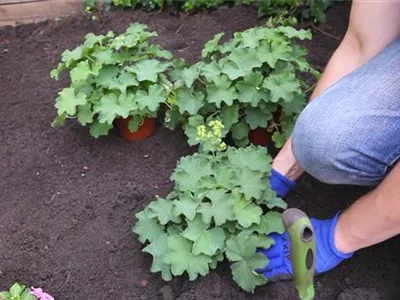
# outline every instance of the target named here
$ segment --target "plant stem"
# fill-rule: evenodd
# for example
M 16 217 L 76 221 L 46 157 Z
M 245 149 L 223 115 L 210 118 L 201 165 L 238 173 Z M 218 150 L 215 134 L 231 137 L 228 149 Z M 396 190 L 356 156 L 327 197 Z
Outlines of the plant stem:
M 314 84 L 310 87 L 304 91 L 304 94 L 306 94 L 310 91 L 314 89 L 317 84 L 316 82 L 315 84 Z
M 340 38 L 329 33 L 316 26 L 313 24 L 312 23 L 312 27 L 317 30 L 321 32 L 323 34 L 334 39 L 339 41 L 341 40 Z

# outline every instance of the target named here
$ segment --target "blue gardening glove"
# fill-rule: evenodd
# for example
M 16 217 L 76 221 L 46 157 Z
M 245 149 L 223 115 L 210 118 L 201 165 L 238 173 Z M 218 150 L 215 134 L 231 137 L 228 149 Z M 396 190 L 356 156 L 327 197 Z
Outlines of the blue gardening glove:
M 352 257 L 354 253 L 344 254 L 338 251 L 334 243 L 334 235 L 336 226 L 338 221 L 339 213 L 334 218 L 326 220 L 310 219 L 315 231 L 316 245 L 316 267 L 315 274 L 317 275 L 329 271 L 338 265 L 343 261 Z M 259 249 L 258 252 L 263 253 L 269 260 L 269 264 L 263 269 L 256 270 L 257 272 L 262 273 L 271 281 L 283 280 L 292 278 L 293 272 L 290 260 L 290 242 L 288 234 L 286 232 L 283 234 L 278 234 L 274 233 L 269 236 L 274 240 L 275 244 L 267 250 L 263 249 Z
M 272 169 L 271 173 L 270 182 L 271 188 L 281 197 L 285 197 L 288 192 L 295 186 L 295 182 L 289 179 L 274 169 Z

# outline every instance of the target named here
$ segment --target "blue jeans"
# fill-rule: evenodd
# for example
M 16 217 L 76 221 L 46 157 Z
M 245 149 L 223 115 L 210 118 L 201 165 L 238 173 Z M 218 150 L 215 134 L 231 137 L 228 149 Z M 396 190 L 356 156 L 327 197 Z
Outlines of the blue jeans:
M 370 186 L 378 184 L 398 161 L 400 154 L 400 38 L 390 44 L 375 57 L 334 84 L 308 104 L 297 120 L 292 137 L 292 149 L 295 157 L 305 171 L 322 182 L 333 184 L 346 184 Z

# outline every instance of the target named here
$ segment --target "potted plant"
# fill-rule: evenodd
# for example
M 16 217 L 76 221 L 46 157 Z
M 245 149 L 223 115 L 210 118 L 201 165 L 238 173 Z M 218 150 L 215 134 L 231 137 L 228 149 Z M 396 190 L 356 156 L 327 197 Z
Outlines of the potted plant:
M 276 147 L 280 147 L 291 133 L 295 119 L 306 103 L 305 94 L 310 87 L 305 80 L 302 80 L 303 76 L 317 75 L 316 71 L 311 68 L 305 57 L 307 51 L 299 44 L 298 39 L 311 39 L 311 32 L 304 30 L 297 30 L 289 26 L 279 26 L 275 28 L 258 27 L 235 33 L 233 38 L 221 45 L 222 33 L 218 34 L 211 40 L 206 43 L 202 51 L 202 60 L 195 64 L 188 67 L 184 66 L 178 75 L 174 77 L 174 100 L 170 105 L 165 121 L 166 126 L 172 129 L 182 124 L 191 146 L 200 143 L 196 138 L 196 128 L 207 123 L 211 120 L 220 120 L 224 126 L 223 137 L 230 135 L 237 146 L 246 146 L 251 142 L 257 145 L 265 145 L 269 139 L 273 140 Z
M 167 281 L 186 272 L 191 280 L 204 276 L 226 258 L 231 264 L 233 278 L 242 289 L 253 293 L 256 286 L 266 284 L 266 278 L 254 270 L 265 267 L 268 262 L 263 254 L 257 253 L 256 248 L 269 248 L 273 242 L 268 236 L 272 232 L 283 233 L 284 229 L 280 212 L 271 210 L 277 208 L 286 209 L 286 203 L 276 195 L 270 187 L 269 180 L 272 159 L 264 147 L 250 146 L 242 148 L 227 147 L 222 140 L 223 124 L 217 120 L 198 127 L 196 137 L 200 144 L 200 152 L 181 158 L 171 178 L 175 183 L 174 189 L 164 198 L 159 197 L 142 210 L 136 214 L 137 220 L 133 228 L 140 242 L 145 245 L 143 251 L 153 256 L 152 272 L 160 272 L 163 279 Z
M 55 105 L 58 115 L 52 125 L 55 127 L 64 124 L 66 119 L 75 118 L 82 126 L 90 126 L 90 134 L 95 138 L 106 135 L 116 123 L 123 137 L 129 140 L 137 140 L 145 138 L 151 135 L 155 126 L 155 118 L 160 107 L 169 97 L 172 85 L 168 79 L 167 73 L 173 66 L 172 54 L 156 44 L 149 43 L 150 38 L 157 36 L 157 32 L 149 32 L 144 24 L 134 23 L 124 33 L 117 35 L 111 31 L 104 35 L 95 35 L 91 33 L 86 35 L 84 43 L 72 50 L 63 51 L 61 61 L 56 69 L 52 70 L 51 77 L 58 80 L 61 72 L 67 69 L 71 82 L 70 86 L 66 87 L 59 92 Z

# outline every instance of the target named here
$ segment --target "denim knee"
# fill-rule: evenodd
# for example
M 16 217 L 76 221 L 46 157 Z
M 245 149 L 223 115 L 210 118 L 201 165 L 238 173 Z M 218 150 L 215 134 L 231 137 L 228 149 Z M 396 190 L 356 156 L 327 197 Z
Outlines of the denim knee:
M 400 38 L 392 43 L 374 58 L 330 87 L 307 106 L 300 115 L 296 123 L 292 137 L 292 148 L 294 155 L 300 164 L 309 174 L 326 183 L 339 184 L 374 185 L 380 182 L 385 176 L 390 168 L 399 160 L 400 148 Z
M 323 182 L 333 184 L 345 184 L 369 186 L 378 184 L 385 176 L 389 167 L 397 161 L 400 155 L 400 142 L 398 136 L 400 128 L 400 110 L 389 116 L 384 114 L 375 116 L 363 115 L 363 110 L 357 111 L 357 107 L 348 107 L 348 112 L 344 111 L 342 106 L 330 101 L 318 100 L 320 101 L 311 102 L 301 114 L 296 123 L 292 137 L 292 149 L 296 159 L 306 172 Z
M 352 135 L 358 136 L 354 129 L 341 127 L 338 123 L 338 119 L 333 116 L 323 116 L 318 107 L 310 105 L 307 109 L 303 111 L 296 124 L 292 139 L 292 149 L 296 159 L 306 172 L 322 182 L 332 184 L 345 184 L 372 185 L 380 181 L 383 175 L 384 169 L 384 165 L 378 170 L 369 170 L 362 169 L 369 163 L 363 163 L 354 148 L 355 141 L 350 139 L 344 138 L 350 135 L 348 130 L 352 130 Z M 315 117 L 318 116 L 324 118 L 318 122 L 315 122 Z

